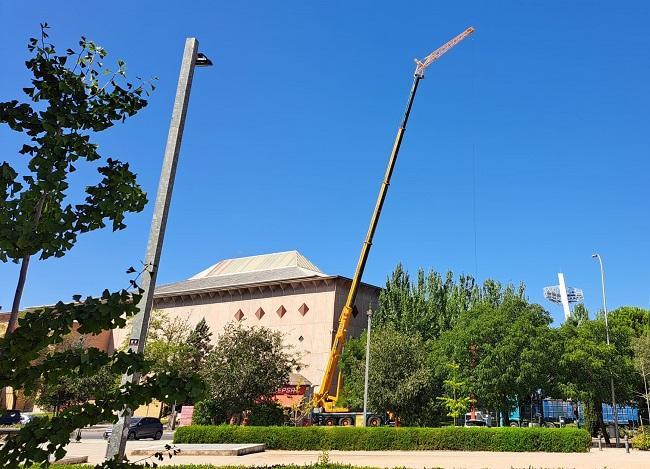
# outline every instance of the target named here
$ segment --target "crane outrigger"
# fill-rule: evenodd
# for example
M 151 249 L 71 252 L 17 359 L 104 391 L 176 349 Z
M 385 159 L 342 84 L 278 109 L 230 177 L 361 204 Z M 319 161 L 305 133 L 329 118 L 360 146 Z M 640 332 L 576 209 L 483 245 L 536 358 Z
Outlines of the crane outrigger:
M 340 314 L 338 327 L 329 356 L 320 387 L 313 397 L 313 403 L 315 407 L 322 409 L 320 421 L 330 425 L 350 425 L 354 422 L 349 415 L 345 414 L 349 409 L 336 406 L 342 383 L 340 372 L 338 376 L 336 394 L 332 395 L 330 391 L 342 351 L 347 338 L 347 331 L 352 316 L 355 301 L 373 240 L 399 151 L 419 83 L 424 77 L 424 72 L 429 66 L 452 48 L 474 32 L 474 28 L 470 27 L 427 56 L 422 61 L 415 59 L 416 67 L 413 81 L 403 118 L 396 135 L 385 174 L 377 199 L 365 240 L 363 244 L 346 302 Z M 368 417 L 369 423 L 374 426 L 381 423 L 377 417 Z M 329 413 L 334 414 L 330 417 L 326 417 Z M 336 419 L 337 413 L 341 418 Z

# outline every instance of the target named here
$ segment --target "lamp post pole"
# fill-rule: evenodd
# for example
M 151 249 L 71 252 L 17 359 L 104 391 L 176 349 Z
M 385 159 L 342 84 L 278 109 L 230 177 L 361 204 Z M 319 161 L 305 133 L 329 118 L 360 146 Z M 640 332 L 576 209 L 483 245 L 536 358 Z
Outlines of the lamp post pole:
M 604 317 L 605 317 L 606 335 L 606 341 L 607 345 L 610 345 L 610 338 L 608 322 L 608 314 L 606 300 L 605 277 L 603 263 L 600 254 L 596 253 L 591 257 L 598 259 L 600 267 L 602 293 Z M 610 376 L 610 382 L 612 401 L 612 406 L 614 418 L 615 429 L 616 447 L 619 447 L 620 440 L 619 435 L 618 416 L 615 395 L 613 372 Z
M 366 345 L 365 370 L 364 393 L 363 416 L 363 426 L 366 427 L 367 425 L 367 410 L 368 394 L 369 372 L 370 350 L 371 323 L 372 311 L 370 306 L 367 312 L 368 322 Z
M 143 291 L 142 296 L 138 304 L 138 313 L 134 316 L 132 330 L 128 346 L 132 351 L 140 354 L 144 352 L 159 264 L 172 194 L 176 170 L 185 122 L 193 76 L 195 66 L 211 65 L 210 60 L 198 52 L 198 39 L 187 37 L 186 41 L 164 157 L 145 258 L 145 271 L 142 277 L 141 287 Z M 133 409 L 125 408 L 120 414 L 117 422 L 113 427 L 106 453 L 106 459 L 116 458 L 121 461 L 125 456 L 125 449 Z M 139 383 L 140 373 L 122 376 L 122 385 L 129 383 Z

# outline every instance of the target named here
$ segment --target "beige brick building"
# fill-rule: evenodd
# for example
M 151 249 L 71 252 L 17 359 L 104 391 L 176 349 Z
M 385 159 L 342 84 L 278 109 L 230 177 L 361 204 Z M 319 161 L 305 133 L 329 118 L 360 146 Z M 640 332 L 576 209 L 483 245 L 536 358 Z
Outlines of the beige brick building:
M 187 280 L 160 286 L 155 291 L 154 308 L 163 310 L 171 316 L 176 315 L 187 318 L 193 326 L 204 317 L 215 338 L 228 322 L 236 321 L 248 326 L 264 326 L 283 333 L 285 343 L 301 354 L 303 366 L 297 371 L 315 385 L 320 384 L 338 323 L 338 317 L 346 299 L 351 282 L 348 278 L 324 273 L 297 251 L 291 251 L 243 258 L 222 260 Z M 370 306 L 376 309 L 380 288 L 363 283 L 358 294 L 353 317 L 349 330 L 349 336 L 358 336 L 367 324 L 366 312 Z M 118 331 L 114 336 L 115 343 L 120 344 L 126 331 Z

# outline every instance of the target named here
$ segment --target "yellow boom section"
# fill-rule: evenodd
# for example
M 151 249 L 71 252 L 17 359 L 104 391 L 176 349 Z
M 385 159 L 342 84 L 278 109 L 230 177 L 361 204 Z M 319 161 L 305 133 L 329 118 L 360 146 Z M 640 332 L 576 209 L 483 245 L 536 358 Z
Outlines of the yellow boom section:
M 347 331 L 352 316 L 353 308 L 372 242 L 390 182 L 410 113 L 419 82 L 424 76 L 425 69 L 432 63 L 472 33 L 474 29 L 470 27 L 463 32 L 430 54 L 423 61 L 416 60 L 416 68 L 412 86 L 403 119 L 397 132 L 389 159 L 388 164 L 371 219 L 367 234 L 360 254 L 345 305 L 340 315 L 338 327 L 323 377 L 319 390 L 314 395 L 314 402 L 316 406 L 322 406 L 325 411 L 344 411 L 347 409 L 337 409 L 335 405 L 341 385 L 340 376 L 338 381 L 336 395 L 332 397 L 329 393 L 339 361 L 347 336 Z

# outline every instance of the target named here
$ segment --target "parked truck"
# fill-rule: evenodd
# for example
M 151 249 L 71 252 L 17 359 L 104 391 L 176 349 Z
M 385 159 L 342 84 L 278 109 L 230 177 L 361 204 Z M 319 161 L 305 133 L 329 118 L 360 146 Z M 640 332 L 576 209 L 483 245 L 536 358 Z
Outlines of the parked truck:
M 584 407 L 582 403 L 566 400 L 545 398 L 543 399 L 529 399 L 519 407 L 512 410 L 509 415 L 510 423 L 512 427 L 535 425 L 550 427 L 560 427 L 570 423 L 574 423 L 581 427 L 584 423 Z M 636 405 L 617 405 L 617 410 L 619 426 L 623 427 L 636 428 L 639 423 L 639 412 Z M 614 425 L 613 409 L 610 404 L 602 403 L 603 422 L 607 425 Z

